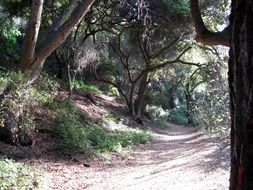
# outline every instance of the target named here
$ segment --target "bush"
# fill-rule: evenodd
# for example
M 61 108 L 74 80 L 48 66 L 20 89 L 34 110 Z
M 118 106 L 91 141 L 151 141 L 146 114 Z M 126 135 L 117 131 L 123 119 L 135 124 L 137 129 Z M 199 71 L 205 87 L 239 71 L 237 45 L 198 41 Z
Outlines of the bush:
M 33 121 L 34 119 L 34 108 L 46 104 L 50 104 L 54 99 L 58 91 L 58 87 L 59 85 L 46 74 L 44 73 L 39 77 L 35 84 L 30 87 L 32 88 L 27 88 L 26 83 L 27 77 L 23 73 L 15 72 L 4 72 L 0 71 L 0 90 L 1 88 L 0 95 L 5 91 L 9 91 L 5 95 L 5 99 L 1 102 L 2 112 L 5 112 L 2 110 L 10 110 L 16 114 L 20 114 L 18 123 L 21 129 L 30 130 L 34 125 Z
M 14 161 L 4 158 L 0 157 L 0 189 L 3 190 L 7 190 L 11 189 L 16 190 L 21 190 L 34 189 L 38 188 L 38 183 L 36 180 L 35 176 L 35 172 L 30 168 L 27 165 L 19 163 L 15 163 Z
M 117 88 L 113 87 L 114 86 L 109 86 L 107 92 L 108 95 L 114 97 L 120 97 L 120 95 Z
M 113 131 L 103 127 L 103 123 L 93 120 L 87 117 L 82 113 L 73 105 L 71 103 L 63 102 L 58 102 L 53 104 L 53 109 L 57 112 L 59 125 L 54 128 L 53 132 L 60 136 L 64 142 L 63 147 L 63 151 L 66 151 L 68 153 L 75 153 L 79 152 L 87 154 L 87 156 L 94 153 L 99 153 L 109 151 L 120 151 L 121 148 L 124 147 L 141 143 L 145 143 L 153 139 L 152 133 L 148 131 Z M 65 116 L 68 115 L 68 117 Z
M 29 134 L 34 128 L 35 124 L 34 123 L 34 109 L 39 106 L 46 104 L 50 104 L 54 99 L 58 91 L 58 85 L 55 81 L 50 79 L 48 75 L 44 73 L 39 77 L 35 84 L 27 88 L 26 83 L 27 77 L 25 74 L 17 72 L 0 72 L 0 90 L 1 88 L 0 95 L 5 91 L 5 98 L 1 103 L 0 118 L 0 122 L 6 111 L 9 111 L 19 116 L 17 121 L 16 121 L 24 134 L 27 133 Z
M 99 126 L 95 126 L 89 130 L 89 139 L 91 142 L 93 147 L 96 152 L 102 152 L 109 151 L 120 152 L 120 151 L 122 147 L 126 147 L 132 145 L 140 144 L 144 144 L 150 141 L 154 138 L 152 133 L 148 131 L 140 131 L 142 130 L 136 131 L 111 131 L 103 127 Z
M 75 84 L 77 88 L 92 92 L 98 93 L 102 93 L 102 91 L 97 86 L 93 84 L 89 84 L 84 82 L 80 80 L 75 80 L 74 82 L 74 86 Z
M 213 132 L 218 133 L 224 135 L 228 135 L 229 133 L 230 116 L 229 109 L 229 99 L 228 92 L 224 90 L 220 90 L 214 93 L 210 93 L 204 96 L 203 99 L 199 99 L 194 105 L 194 110 L 195 116 L 194 118 L 197 125 L 201 128 L 210 132 Z
M 187 125 L 188 124 L 188 120 L 186 112 L 186 109 L 184 105 L 181 105 L 171 110 L 170 111 L 168 118 L 169 121 L 173 123 L 184 125 Z
M 162 110 L 164 109 L 160 107 L 147 105 L 146 110 L 146 111 L 148 115 L 154 123 L 156 127 L 162 129 L 167 129 L 171 127 L 169 126 L 167 121 L 168 119 L 169 112 L 166 110 Z
M 170 127 L 166 119 L 168 118 L 158 117 L 160 118 L 154 118 L 153 121 L 156 127 L 160 129 L 166 129 L 170 128 Z

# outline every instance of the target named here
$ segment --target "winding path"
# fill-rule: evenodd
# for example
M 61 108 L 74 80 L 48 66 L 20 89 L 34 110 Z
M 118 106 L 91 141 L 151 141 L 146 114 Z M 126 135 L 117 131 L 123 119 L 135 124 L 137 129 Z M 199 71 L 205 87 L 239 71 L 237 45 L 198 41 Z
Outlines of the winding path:
M 172 125 L 171 129 L 156 134 L 157 139 L 149 144 L 138 146 L 128 155 L 124 158 L 114 155 L 111 161 L 91 161 L 91 167 L 86 167 L 79 163 L 70 163 L 54 162 L 48 163 L 42 167 L 45 175 L 42 177 L 47 177 L 44 189 L 81 190 L 85 189 L 90 190 L 222 190 L 228 189 L 229 177 L 229 147 L 227 142 L 223 142 L 214 136 L 204 135 L 192 128 L 188 128 L 178 125 Z

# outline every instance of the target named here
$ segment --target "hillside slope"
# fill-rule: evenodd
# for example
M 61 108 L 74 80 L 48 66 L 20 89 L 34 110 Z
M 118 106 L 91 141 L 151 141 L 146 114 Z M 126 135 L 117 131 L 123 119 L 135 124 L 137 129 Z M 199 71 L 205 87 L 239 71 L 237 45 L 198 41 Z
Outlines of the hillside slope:
M 81 91 L 74 94 L 72 101 L 77 108 L 89 118 L 99 122 L 103 119 L 107 128 L 114 131 L 121 130 L 121 131 L 134 130 L 141 128 L 151 130 L 155 136 L 155 139 L 149 143 L 126 148 L 121 147 L 112 153 L 102 152 L 97 155 L 88 156 L 82 152 L 70 153 L 62 148 L 63 139 L 47 129 L 53 128 L 59 124 L 55 117 L 54 113 L 44 108 L 40 108 L 36 109 L 36 120 L 39 131 L 34 134 L 35 140 L 35 144 L 31 147 L 26 147 L 20 148 L 0 143 L 0 154 L 37 168 L 38 174 L 40 177 L 40 189 L 46 189 L 63 190 L 67 189 L 80 190 L 84 189 L 97 190 L 105 189 L 106 190 L 118 190 L 122 189 L 131 190 L 141 189 L 168 190 L 180 189 L 189 190 L 201 190 L 228 189 L 229 163 L 229 152 L 228 143 L 221 142 L 216 136 L 204 135 L 193 128 L 170 124 L 171 129 L 161 130 L 156 128 L 150 120 L 144 118 L 144 125 L 139 125 L 128 117 L 127 113 L 123 105 L 118 103 L 114 98 L 102 94 L 90 93 L 87 99 L 87 93 Z M 67 97 L 67 91 L 61 90 L 56 101 L 64 101 Z M 67 112 L 66 119 L 70 119 Z M 47 128 L 43 128 L 46 124 Z

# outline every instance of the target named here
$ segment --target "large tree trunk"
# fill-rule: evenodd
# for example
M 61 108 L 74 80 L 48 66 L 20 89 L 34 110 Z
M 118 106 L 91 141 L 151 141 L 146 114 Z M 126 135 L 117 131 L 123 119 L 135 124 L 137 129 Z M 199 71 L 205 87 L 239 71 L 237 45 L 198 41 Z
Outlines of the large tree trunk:
M 44 38 L 44 39 L 35 52 L 34 51 L 36 45 L 36 41 L 32 38 L 38 35 L 40 19 L 38 12 L 32 11 L 31 20 L 27 30 L 28 34 L 23 43 L 23 47 L 27 48 L 21 53 L 26 53 L 21 56 L 22 66 L 26 69 L 30 76 L 28 81 L 31 83 L 36 80 L 40 73 L 45 61 L 50 54 L 54 52 L 56 48 L 63 43 L 72 30 L 79 24 L 95 0 L 83 0 L 78 2 L 75 9 L 72 12 L 70 16 L 62 15 L 59 19 L 54 22 L 58 24 L 54 24 L 52 29 Z M 41 15 L 43 0 L 34 0 L 33 3 L 34 5 L 33 10 L 40 10 Z M 65 14 L 70 15 L 69 11 L 66 11 Z M 67 20 L 62 21 L 65 16 Z M 37 24 L 33 24 L 34 20 L 35 20 Z M 33 40 L 31 45 L 30 46 L 31 40 Z M 26 52 L 30 52 L 27 54 Z M 36 19 L 33 18 L 36 17 Z
M 148 83 L 148 74 L 146 73 L 141 79 L 139 86 L 137 97 L 134 103 L 135 114 L 134 118 L 137 122 L 142 123 L 142 118 L 144 110 L 144 101 L 146 90 Z
M 230 190 L 253 190 L 253 34 L 253 5 L 252 0 L 232 0 L 232 38 L 230 51 L 229 72 L 229 79 L 231 102 L 231 167 L 230 186 Z
M 26 86 L 24 88 L 22 93 L 24 97 L 23 100 L 24 102 L 30 90 L 31 85 L 38 77 L 43 67 L 44 63 L 47 58 L 59 45 L 63 43 L 72 30 L 79 24 L 95 0 L 70 1 L 69 6 L 72 6 L 72 1 L 76 6 L 72 7 L 74 8 L 67 9 L 63 13 L 58 19 L 53 26 L 51 31 L 44 37 L 44 39 L 38 48 L 36 48 L 37 39 L 39 31 L 41 20 L 41 16 L 43 8 L 43 4 L 44 0 L 32 0 L 32 9 L 28 26 L 26 32 L 23 44 L 22 50 L 22 54 L 20 59 L 20 63 L 23 70 L 27 72 L 29 76 L 26 82 Z M 15 141 L 14 136 L 16 139 L 23 139 L 27 137 L 23 136 L 19 138 L 16 136 L 20 134 L 20 131 L 14 130 L 15 132 L 11 132 L 16 128 L 18 121 L 23 114 L 26 104 L 21 105 L 18 111 L 12 110 L 2 111 L 7 114 L 4 120 L 4 128 L 0 132 L 0 141 L 5 134 L 9 134 L 8 139 L 2 139 L 8 142 Z M 30 136 L 25 144 L 31 144 Z M 6 106 L 8 109 L 8 105 L 3 105 Z
M 27 29 L 25 34 L 24 41 L 22 46 L 22 50 L 20 60 L 20 66 L 22 70 L 24 70 L 28 68 L 30 63 L 32 63 L 35 56 L 35 49 L 38 37 L 41 21 L 41 17 L 42 13 L 44 0 L 34 0 L 32 3 L 31 13 Z

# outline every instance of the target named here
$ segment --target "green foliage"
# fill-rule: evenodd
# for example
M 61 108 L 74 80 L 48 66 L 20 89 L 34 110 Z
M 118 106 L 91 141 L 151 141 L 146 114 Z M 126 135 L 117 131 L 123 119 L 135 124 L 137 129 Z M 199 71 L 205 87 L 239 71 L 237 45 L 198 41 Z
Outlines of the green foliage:
M 164 93 L 153 91 L 155 92 L 150 91 L 153 93 L 149 93 L 149 95 L 152 101 L 152 104 L 158 106 L 162 106 L 166 103 L 167 99 L 166 95 Z
M 228 12 L 230 4 L 230 1 L 228 0 L 213 0 L 211 1 L 204 1 L 201 3 L 202 17 L 204 21 L 204 22 L 211 30 L 215 30 L 218 31 L 220 26 L 224 25 L 228 25 L 229 19 L 228 20 L 229 15 Z
M 20 112 L 19 106 L 22 106 L 23 110 L 22 110 L 20 119 L 18 122 L 20 127 L 26 130 L 32 129 L 34 125 L 33 121 L 34 119 L 34 111 L 35 107 L 51 103 L 57 94 L 58 84 L 53 80 L 45 73 L 40 76 L 34 85 L 33 84 L 30 88 L 26 86 L 26 82 L 27 78 L 24 74 L 15 72 L 6 72 L 0 71 L 0 93 L 2 93 L 7 87 L 9 90 L 7 98 L 3 100 L 1 107 L 5 109 L 11 110 L 15 112 Z
M 1 9 L 0 11 L 0 40 L 2 40 L 3 44 L 1 43 L 2 49 L 4 46 L 5 50 L 9 53 L 13 51 L 16 47 L 17 38 L 22 35 L 17 25 L 14 24 L 12 18 L 9 14 L 5 12 L 6 13 L 1 13 Z
M 36 181 L 35 175 L 35 171 L 31 168 L 25 165 L 26 164 L 17 163 L 11 160 L 4 158 L 0 157 L 0 189 L 3 190 L 11 190 L 9 189 L 16 190 L 17 190 L 38 189 L 38 181 Z
M 230 114 L 229 113 L 229 96 L 228 91 L 226 87 L 227 87 L 223 81 L 222 86 L 219 85 L 218 87 L 210 89 L 201 97 L 194 103 L 194 109 L 195 121 L 198 126 L 207 131 L 212 132 L 218 133 L 224 135 L 228 135 L 229 133 Z
M 91 149 L 89 139 L 88 141 L 86 128 L 82 127 L 88 124 L 85 117 L 71 102 L 66 101 L 60 102 L 61 101 L 56 101 L 49 105 L 48 106 L 49 110 L 50 109 L 55 113 L 57 122 L 57 126 L 53 128 L 49 128 L 55 133 L 61 136 L 64 140 L 63 151 L 70 152 L 76 152 L 78 151 L 83 152 L 89 154 Z
M 185 17 L 188 17 L 190 15 L 189 2 L 190 1 L 184 0 L 175 1 L 173 0 L 163 0 L 167 5 L 170 9 L 171 13 L 172 11 L 173 16 L 177 16 L 181 15 Z
M 109 151 L 120 152 L 121 148 L 124 147 L 137 144 L 143 144 L 148 142 L 152 140 L 153 136 L 151 132 L 147 131 L 111 131 L 103 127 L 99 126 L 95 126 L 89 130 L 89 138 L 93 147 L 94 148 L 96 152 L 100 152 Z
M 93 84 L 89 84 L 84 82 L 80 80 L 75 80 L 74 83 L 74 85 L 78 86 L 76 87 L 87 91 L 99 93 L 103 93 L 102 92 L 97 86 Z
M 118 89 L 112 86 L 109 86 L 108 91 L 107 89 L 107 94 L 110 96 L 115 97 L 119 97 L 120 93 L 119 95 Z
M 59 85 L 55 80 L 50 78 L 46 73 L 42 73 L 38 80 L 37 80 L 35 85 L 33 85 L 33 87 L 30 93 L 30 98 L 34 100 L 36 100 L 36 105 L 40 105 L 52 103 L 54 99 L 58 92 Z
M 126 118 L 121 117 L 118 115 L 116 114 L 118 113 L 112 112 L 109 113 L 104 116 L 104 120 L 107 121 L 112 121 L 116 123 L 120 123 L 119 122 L 124 120 Z
M 171 127 L 169 126 L 167 120 L 166 122 L 166 118 L 160 117 L 158 118 L 154 118 L 153 121 L 156 127 L 162 129 L 167 129 Z
M 168 120 L 172 122 L 173 123 L 181 124 L 186 125 L 188 124 L 188 119 L 186 113 L 186 107 L 184 105 L 180 105 L 175 108 L 171 110 L 170 109 L 170 113 L 168 117 Z
M 25 92 L 25 88 L 27 77 L 22 73 L 18 72 L 6 72 L 0 71 L 0 84 L 1 94 L 7 85 L 11 85 L 12 90 L 11 94 L 15 99 L 20 100 L 26 100 L 30 104 L 33 106 L 37 106 L 53 102 L 53 101 L 58 91 L 59 84 L 49 77 L 46 73 L 42 73 L 34 85 L 32 85 L 31 90 L 30 88 L 28 92 Z M 23 95 L 27 95 L 24 98 Z
M 62 152 L 71 153 L 82 152 L 88 156 L 93 153 L 99 153 L 109 151 L 120 151 L 122 147 L 125 147 L 141 143 L 146 143 L 154 138 L 153 137 L 152 133 L 148 131 L 113 131 L 104 127 L 103 128 L 103 123 L 100 123 L 89 118 L 84 115 L 73 105 L 67 102 L 56 102 L 51 106 L 57 113 L 57 118 L 59 125 L 54 128 L 53 132 L 60 136 L 64 141 Z M 68 117 L 65 116 L 68 115 Z
M 153 106 L 148 105 L 146 108 L 146 111 L 149 116 L 154 123 L 156 127 L 162 129 L 167 129 L 171 127 L 169 126 L 167 121 L 168 119 L 169 112 L 167 110 L 163 110 L 161 107 Z
M 100 69 L 106 71 L 110 71 L 111 73 L 115 73 L 117 69 L 117 63 L 113 60 L 108 57 L 104 56 L 101 58 L 101 65 L 99 65 Z

